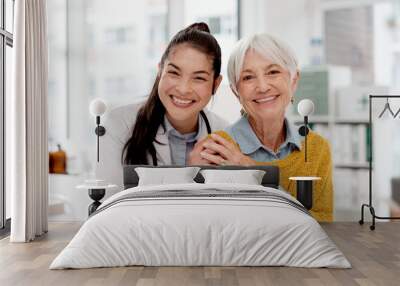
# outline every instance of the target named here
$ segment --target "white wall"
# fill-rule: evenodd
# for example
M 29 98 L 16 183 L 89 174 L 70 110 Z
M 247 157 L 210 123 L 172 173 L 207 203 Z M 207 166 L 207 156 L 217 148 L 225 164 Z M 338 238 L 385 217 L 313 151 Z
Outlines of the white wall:
M 81 175 L 72 175 L 50 174 L 49 177 L 49 204 L 48 215 L 49 221 L 83 221 L 87 219 L 88 215 L 88 206 L 93 202 L 88 195 L 88 190 L 77 189 L 76 186 L 83 183 L 85 177 Z
M 70 157 L 74 156 L 79 159 L 80 169 L 85 169 L 89 159 L 92 163 L 94 156 L 95 138 L 94 131 L 90 132 L 94 127 L 95 118 L 92 125 L 88 124 L 88 119 L 89 113 L 88 108 L 90 100 L 87 91 L 87 84 L 88 84 L 86 59 L 87 57 L 85 22 L 85 6 L 84 1 L 75 0 L 69 1 L 70 11 L 69 15 L 68 44 L 69 57 L 68 60 L 68 85 L 69 91 L 67 95 L 68 99 L 68 122 L 69 126 L 68 130 L 67 147 L 67 153 Z
M 374 22 L 375 36 L 374 44 L 375 70 L 375 82 L 380 85 L 385 85 L 389 86 L 391 82 L 391 76 L 392 72 L 391 63 L 393 59 L 392 46 L 387 44 L 392 42 L 391 36 L 387 28 L 387 20 L 393 13 L 391 3 L 382 3 L 374 7 L 374 16 L 376 21 Z
M 240 118 L 240 112 L 241 106 L 238 100 L 231 90 L 227 84 L 221 85 L 218 90 L 209 103 L 208 108 L 230 123 L 233 123 Z

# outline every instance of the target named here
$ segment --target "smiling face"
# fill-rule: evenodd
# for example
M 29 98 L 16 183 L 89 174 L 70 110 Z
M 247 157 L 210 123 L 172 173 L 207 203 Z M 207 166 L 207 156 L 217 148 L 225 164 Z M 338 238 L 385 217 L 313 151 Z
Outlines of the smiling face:
M 213 62 L 211 58 L 205 54 L 187 44 L 180 44 L 172 49 L 168 57 L 165 61 L 160 72 L 160 79 L 158 88 L 158 92 L 160 99 L 166 110 L 166 116 L 173 126 L 182 126 L 182 123 L 189 125 L 197 124 L 199 112 L 205 107 L 211 98 L 213 90 L 214 72 L 212 66 Z M 221 80 L 221 76 L 215 81 L 214 89 L 216 90 Z
M 275 120 L 284 118 L 286 109 L 297 87 L 298 72 L 292 80 L 289 71 L 267 59 L 254 50 L 248 50 L 245 55 L 242 68 L 237 86 L 237 90 L 239 95 L 239 99 L 244 109 L 250 116 L 260 120 Z

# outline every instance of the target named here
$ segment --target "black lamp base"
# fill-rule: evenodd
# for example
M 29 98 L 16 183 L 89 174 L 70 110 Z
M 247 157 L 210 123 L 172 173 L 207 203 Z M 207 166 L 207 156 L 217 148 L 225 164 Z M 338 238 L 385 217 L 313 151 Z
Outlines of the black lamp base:
M 95 130 L 95 134 L 99 136 L 101 136 L 105 135 L 106 131 L 105 127 L 104 127 L 100 125 L 96 127 Z
M 104 197 L 106 190 L 107 189 L 90 189 L 88 190 L 89 196 L 90 198 L 94 200 L 94 201 L 88 208 L 88 212 L 89 216 L 94 212 L 97 210 L 97 209 L 101 204 L 100 200 Z

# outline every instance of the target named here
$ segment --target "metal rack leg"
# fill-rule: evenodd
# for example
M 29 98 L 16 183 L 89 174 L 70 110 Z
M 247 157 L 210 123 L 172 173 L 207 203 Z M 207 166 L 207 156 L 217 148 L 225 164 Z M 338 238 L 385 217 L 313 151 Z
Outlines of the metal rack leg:
M 400 220 L 400 217 L 384 217 L 377 215 L 376 215 L 374 207 L 368 204 L 362 204 L 361 209 L 361 219 L 359 220 L 359 224 L 362 225 L 364 224 L 364 207 L 368 207 L 370 211 L 372 218 L 372 224 L 370 225 L 370 229 L 373 230 L 375 230 L 376 219 L 385 220 Z
M 372 225 L 370 227 L 371 230 L 375 230 L 375 221 L 376 217 L 374 207 L 368 204 L 362 204 L 361 209 L 361 219 L 359 220 L 359 224 L 362 225 L 364 224 L 364 207 L 365 207 L 369 208 L 372 218 Z
M 372 216 L 372 225 L 370 227 L 371 230 L 375 230 L 375 219 L 376 217 L 374 208 L 372 206 L 368 207 L 370 208 L 370 212 Z
M 359 224 L 362 225 L 364 224 L 364 208 L 365 206 L 369 207 L 370 206 L 366 204 L 362 204 L 361 209 L 361 219 L 359 220 Z

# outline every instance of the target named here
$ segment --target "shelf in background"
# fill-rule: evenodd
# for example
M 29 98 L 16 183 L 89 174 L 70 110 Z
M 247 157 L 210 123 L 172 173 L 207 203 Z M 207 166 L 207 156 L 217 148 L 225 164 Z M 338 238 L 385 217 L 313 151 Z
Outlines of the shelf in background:
M 369 120 L 367 119 L 335 119 L 334 123 L 340 125 L 340 124 L 357 125 L 367 125 L 369 124 Z
M 309 123 L 314 124 L 312 123 L 327 124 L 332 120 L 327 116 L 310 116 L 309 119 Z M 305 119 L 299 116 L 291 116 L 287 119 L 297 125 L 303 124 L 304 120 Z
M 335 163 L 335 168 L 344 169 L 353 169 L 357 170 L 362 169 L 368 170 L 369 168 L 369 164 L 367 163 L 337 163 L 336 165 Z
M 69 176 L 78 176 L 82 174 L 78 173 L 49 173 L 49 177 L 52 176 L 58 177 Z
M 320 116 L 316 117 L 310 116 L 309 119 L 309 124 L 320 124 L 327 125 L 331 123 L 337 125 L 368 125 L 370 120 L 366 119 L 361 119 L 341 118 L 335 118 L 331 119 L 326 116 Z M 303 124 L 303 119 L 299 117 L 294 117 L 296 118 L 290 118 L 294 124 L 299 125 Z

